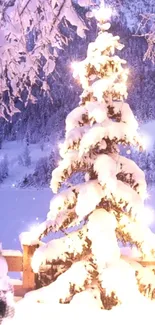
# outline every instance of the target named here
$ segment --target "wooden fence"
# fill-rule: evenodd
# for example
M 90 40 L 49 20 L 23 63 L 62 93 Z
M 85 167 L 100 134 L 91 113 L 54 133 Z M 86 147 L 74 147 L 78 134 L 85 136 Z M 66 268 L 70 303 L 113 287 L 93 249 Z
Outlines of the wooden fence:
M 38 246 L 25 246 L 27 245 L 23 246 L 23 252 L 16 250 L 4 250 L 3 249 L 2 254 L 6 259 L 8 266 L 9 272 L 22 272 L 22 280 L 17 280 L 13 281 L 14 289 L 16 298 L 20 298 L 24 296 L 26 292 L 33 290 L 36 288 L 36 277 L 31 267 L 31 260 L 33 255 L 35 251 Z M 136 261 L 145 267 L 154 268 L 155 270 L 155 261 L 144 261 L 136 260 L 137 259 L 133 260 Z M 131 259 L 126 256 L 121 256 L 126 260 L 131 261 Z
M 31 259 L 36 249 L 36 246 L 25 246 L 27 245 L 23 246 L 23 252 L 16 250 L 4 250 L 3 249 L 2 254 L 6 259 L 8 266 L 9 272 L 22 272 L 21 276 L 22 280 L 13 280 L 14 289 L 16 298 L 17 297 L 23 297 L 25 293 L 29 291 L 34 290 L 36 286 L 35 275 L 31 267 Z

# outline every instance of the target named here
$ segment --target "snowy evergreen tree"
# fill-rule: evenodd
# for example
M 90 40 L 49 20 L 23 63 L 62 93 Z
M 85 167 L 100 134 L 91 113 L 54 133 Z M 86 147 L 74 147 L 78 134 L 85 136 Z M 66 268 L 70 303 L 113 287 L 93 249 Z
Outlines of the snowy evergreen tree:
M 122 257 L 118 243 L 129 244 L 134 247 L 136 252 L 141 260 L 155 259 L 155 236 L 140 218 L 144 208 L 144 201 L 147 195 L 145 177 L 144 173 L 132 160 L 121 155 L 119 146 L 134 146 L 141 149 L 142 145 L 138 132 L 138 124 L 129 106 L 125 101 L 127 97 L 127 79 L 128 71 L 124 66 L 127 62 L 115 55 L 115 50 L 120 50 L 124 47 L 120 42 L 118 36 L 114 36 L 108 32 L 110 25 L 105 18 L 110 15 L 110 11 L 103 8 L 96 16 L 100 30 L 95 41 L 89 44 L 86 60 L 74 64 L 74 75 L 78 77 L 83 87 L 83 91 L 79 105 L 66 117 L 66 129 L 65 140 L 60 149 L 61 160 L 58 166 L 52 173 L 51 188 L 54 193 L 58 192 L 65 180 L 69 178 L 75 173 L 82 172 L 86 173 L 85 182 L 75 185 L 69 184 L 69 188 L 61 191 L 51 200 L 49 213 L 45 222 L 29 234 L 29 238 L 21 236 L 22 245 L 28 240 L 34 242 L 51 232 L 63 231 L 65 235 L 61 238 L 53 240 L 39 247 L 32 258 L 32 269 L 41 276 L 41 269 L 49 266 L 46 279 L 52 283 L 47 287 L 27 294 L 36 301 L 48 301 L 52 304 L 68 304 L 80 306 L 89 311 L 90 308 L 109 309 L 122 304 L 135 304 L 139 306 L 141 302 L 147 300 L 143 295 L 154 300 L 154 273 L 149 269 L 145 268 L 139 263 L 134 263 Z M 74 227 L 74 232 L 67 234 L 69 228 L 80 225 L 80 230 Z
M 40 186 L 47 186 L 48 184 L 48 161 L 47 157 L 43 157 L 39 159 L 36 164 L 35 171 L 33 176 L 35 177 L 35 183 Z
M 8 176 L 9 172 L 9 167 L 7 154 L 6 156 L 5 154 L 3 158 L 0 162 L 0 182 L 4 182 L 2 181 Z
M 40 143 L 40 147 L 41 151 L 45 151 L 44 150 L 45 139 L 43 138 L 41 138 Z
M 155 142 L 154 142 L 151 154 L 152 156 L 152 166 L 155 167 Z
M 3 140 L 0 136 L 0 149 L 2 149 L 2 144 Z
M 24 166 L 24 162 L 22 156 L 20 154 L 18 157 L 18 165 L 20 166 Z
M 28 145 L 26 145 L 22 156 L 23 161 L 24 165 L 24 166 L 29 167 L 31 165 L 31 161 L 30 150 Z

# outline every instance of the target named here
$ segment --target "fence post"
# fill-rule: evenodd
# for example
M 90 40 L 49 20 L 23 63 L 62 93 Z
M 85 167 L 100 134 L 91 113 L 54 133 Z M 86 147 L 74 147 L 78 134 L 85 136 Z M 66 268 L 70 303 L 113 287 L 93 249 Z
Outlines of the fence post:
M 34 290 L 36 286 L 35 275 L 31 267 L 31 260 L 33 255 L 35 251 L 38 246 L 38 245 L 31 246 L 25 245 L 23 245 L 23 288 L 27 290 L 26 291 Z

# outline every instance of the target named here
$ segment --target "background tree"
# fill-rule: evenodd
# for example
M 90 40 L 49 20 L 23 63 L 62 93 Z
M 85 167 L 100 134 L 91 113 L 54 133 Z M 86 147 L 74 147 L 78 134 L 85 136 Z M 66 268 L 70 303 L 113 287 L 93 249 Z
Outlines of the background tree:
M 141 21 L 137 30 L 138 35 L 139 37 L 143 37 L 146 39 L 147 43 L 148 46 L 144 56 L 144 61 L 148 59 L 152 61 L 154 65 L 155 61 L 155 13 L 144 13 L 142 14 L 141 15 Z
M 26 144 L 25 147 L 24 151 L 22 155 L 22 158 L 24 166 L 29 167 L 31 164 L 31 159 L 29 146 Z
M 0 163 L 0 183 L 3 182 L 4 179 L 8 177 L 7 176 L 9 175 L 9 167 L 8 158 L 6 154 L 5 154 L 1 160 Z
M 68 183 L 69 188 L 61 191 L 52 199 L 49 212 L 46 221 L 30 234 L 21 236 L 21 244 L 26 244 L 27 240 L 34 242 L 51 231 L 61 231 L 66 235 L 61 238 L 53 240 L 37 249 L 32 260 L 32 265 L 34 272 L 42 274 L 41 270 L 45 267 L 47 277 L 41 280 L 47 285 L 47 280 L 52 283 L 46 287 L 28 294 L 37 301 L 50 301 L 50 303 L 69 303 L 73 305 L 81 306 L 85 309 L 92 307 L 100 309 L 110 309 L 117 305 L 128 303 L 140 304 L 144 298 L 140 292 L 154 299 L 154 275 L 152 271 L 144 268 L 138 263 L 133 263 L 122 258 L 120 253 L 119 242 L 124 245 L 129 244 L 136 247 L 141 259 L 155 258 L 155 235 L 144 225 L 140 215 L 144 208 L 143 204 L 146 196 L 146 188 L 145 175 L 133 161 L 121 155 L 121 146 L 136 146 L 140 149 L 142 144 L 137 132 L 138 125 L 128 104 L 123 101 L 127 96 L 127 88 L 126 83 L 128 71 L 124 66 L 127 62 L 115 55 L 115 50 L 121 50 L 124 46 L 119 42 L 119 38 L 106 31 L 110 28 L 110 23 L 105 23 L 106 18 L 110 16 L 110 11 L 103 8 L 96 15 L 100 31 L 95 41 L 89 44 L 86 60 L 74 64 L 75 71 L 74 75 L 78 76 L 84 90 L 79 105 L 67 116 L 65 141 L 60 147 L 61 160 L 57 168 L 53 171 L 51 185 L 52 191 L 56 194 L 65 180 L 70 178 L 74 173 L 85 172 L 85 182 L 75 185 Z M 70 227 L 80 226 L 80 230 L 76 228 L 68 235 Z M 149 284 L 146 285 L 146 279 L 149 274 Z
M 1 94 L 0 101 L 0 115 L 5 117 L 5 113 L 11 115 L 19 111 L 15 103 L 19 100 L 24 102 L 26 107 L 29 102 L 36 103 L 36 99 L 34 87 L 38 87 L 42 93 L 47 93 L 51 96 L 48 82 L 48 78 L 55 68 L 55 62 L 61 48 L 68 42 L 68 38 L 63 32 L 63 28 L 60 28 L 60 24 L 67 26 L 75 26 L 77 33 L 80 37 L 84 37 L 87 28 L 83 20 L 79 17 L 75 4 L 70 0 L 51 0 L 47 1 L 37 0 L 24 0 L 20 1 L 16 0 L 14 1 L 5 1 L 0 3 L 0 90 Z M 79 1 L 81 6 L 90 5 L 92 1 Z

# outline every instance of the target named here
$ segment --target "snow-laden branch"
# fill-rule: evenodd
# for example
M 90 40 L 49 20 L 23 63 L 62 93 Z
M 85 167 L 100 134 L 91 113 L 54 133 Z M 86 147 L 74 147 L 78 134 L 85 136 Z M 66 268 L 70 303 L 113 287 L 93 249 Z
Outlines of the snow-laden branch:
M 88 125 L 90 126 L 94 124 L 95 122 L 97 123 L 101 123 L 105 121 L 106 119 L 111 117 L 118 122 L 122 121 L 135 130 L 138 128 L 138 124 L 129 105 L 128 104 L 121 101 L 117 102 L 113 101 L 114 102 L 109 105 L 103 100 L 102 102 L 96 101 L 90 102 L 86 102 L 86 104 L 81 106 L 77 107 L 69 113 L 66 119 L 66 131 L 67 133 L 74 129 L 74 128 L 79 127 L 84 125 Z
M 53 282 L 56 273 L 58 272 L 57 265 L 66 265 L 66 268 L 70 266 L 73 262 L 84 259 L 92 258 L 94 259 L 99 258 L 98 254 L 96 250 L 102 245 L 104 256 L 102 260 L 102 264 L 106 264 L 111 258 L 112 260 L 117 259 L 120 254 L 120 251 L 117 244 L 116 236 L 114 231 L 117 226 L 117 222 L 114 214 L 110 214 L 104 209 L 98 209 L 89 215 L 87 224 L 80 230 L 75 231 L 70 234 L 59 239 L 53 240 L 45 245 L 38 248 L 34 254 L 32 261 L 32 265 L 34 272 L 38 272 L 41 265 L 46 265 L 47 262 L 56 268 L 53 269 Z M 110 255 L 108 249 L 108 255 L 105 254 L 106 246 L 104 245 L 106 240 L 112 241 L 114 245 L 112 246 L 111 251 L 112 256 Z M 98 245 L 96 241 L 94 245 L 94 238 L 96 235 L 96 231 L 100 232 L 102 237 L 98 236 Z
M 139 217 L 131 222 L 130 218 L 129 218 L 123 214 L 121 215 L 120 213 L 120 220 L 117 227 L 116 231 L 118 239 L 124 242 L 125 243 L 131 243 L 129 244 L 134 245 L 137 247 L 138 257 L 143 260 L 155 260 L 155 234 L 145 225 L 141 219 L 141 214 L 139 211 Z
M 139 195 L 129 186 L 118 180 L 111 182 L 104 188 L 100 185 L 97 180 L 93 180 L 79 185 L 63 191 L 55 196 L 51 201 L 50 206 L 50 210 L 47 216 L 47 220 L 38 226 L 33 234 L 31 234 L 33 241 L 43 237 L 52 231 L 57 231 L 61 229 L 66 229 L 72 226 L 79 225 L 83 220 L 87 220 L 94 209 L 99 208 L 106 208 L 114 210 L 118 215 L 118 220 L 122 209 L 125 216 L 126 215 L 131 220 L 135 220 L 139 215 L 143 208 L 143 203 Z M 89 202 L 89 205 L 84 203 Z
M 75 9 L 71 0 L 51 0 L 47 1 L 37 0 L 25 0 L 19 1 L 17 0 L 9 4 L 1 6 L 2 16 L 0 32 L 0 90 L 1 94 L 7 92 L 9 101 L 5 104 L 2 94 L 0 99 L 0 115 L 10 114 L 14 114 L 17 110 L 13 101 L 17 98 L 21 100 L 23 90 L 27 90 L 27 98 L 25 104 L 26 106 L 29 100 L 34 103 L 36 99 L 33 94 L 32 89 L 35 84 L 40 84 L 42 91 L 47 92 L 51 96 L 49 87 L 47 81 L 48 76 L 55 70 L 55 58 L 58 56 L 57 49 L 62 48 L 64 42 L 67 42 L 59 30 L 59 26 L 64 18 L 72 25 L 76 27 L 77 34 L 83 38 L 85 34 L 86 26 L 83 20 L 79 16 Z M 53 46 L 54 51 L 51 50 Z
M 117 154 L 113 154 L 109 155 L 105 154 L 98 154 L 90 156 L 86 154 L 82 159 L 79 155 L 77 150 L 68 152 L 60 163 L 58 167 L 52 172 L 51 188 L 53 192 L 57 192 L 58 188 L 61 187 L 61 184 L 75 173 L 80 172 L 85 172 L 90 179 L 97 178 L 99 183 L 104 186 L 113 179 L 113 185 L 114 187 L 115 180 L 118 179 L 125 181 L 125 183 L 129 184 L 136 192 L 140 194 L 140 196 L 144 201 L 146 194 L 146 185 L 145 176 L 142 170 L 131 160 Z M 104 165 L 104 169 L 102 168 Z
M 75 150 L 79 150 L 79 154 L 81 157 L 86 154 L 95 149 L 95 148 L 99 150 L 103 148 L 103 141 L 104 139 L 105 150 L 108 145 L 108 140 L 116 144 L 121 144 L 137 146 L 140 148 L 143 147 L 142 141 L 136 130 L 129 125 L 123 122 L 116 122 L 110 119 L 106 119 L 103 123 L 96 123 L 89 127 L 90 126 L 85 125 L 81 127 L 77 127 L 72 130 L 66 134 L 66 138 L 64 143 L 61 148 L 61 155 L 65 156 L 63 155 L 70 149 Z

